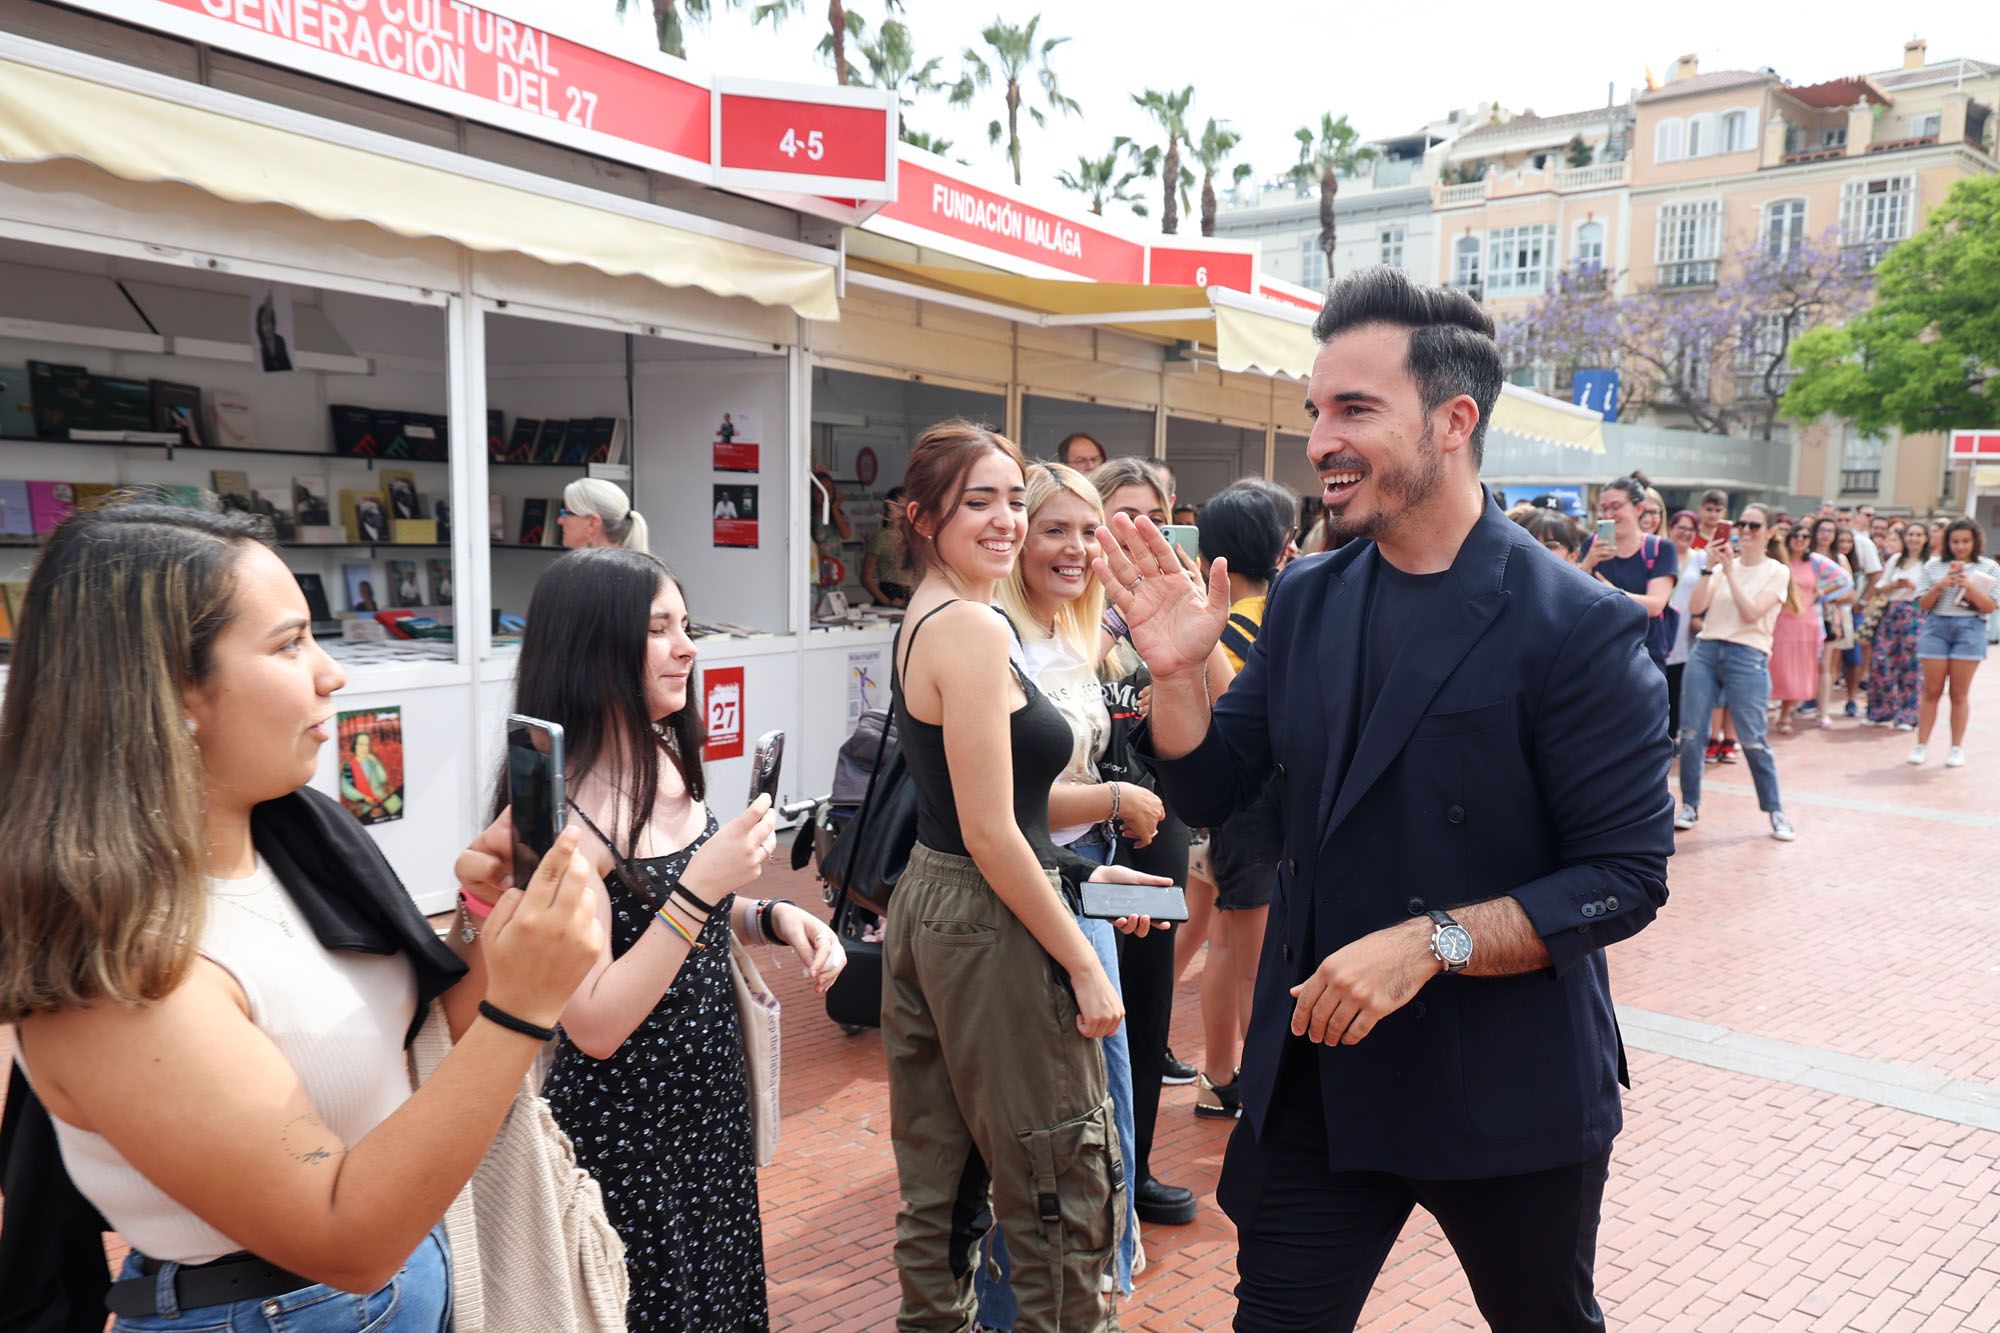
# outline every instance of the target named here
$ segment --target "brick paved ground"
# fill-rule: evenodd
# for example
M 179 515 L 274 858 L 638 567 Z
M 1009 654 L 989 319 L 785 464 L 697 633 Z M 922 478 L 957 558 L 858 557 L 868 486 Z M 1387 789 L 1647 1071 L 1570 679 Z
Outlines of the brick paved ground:
M 1971 1080 L 1987 1108 L 2000 1107 L 2000 958 L 1990 944 L 2000 913 L 2000 669 L 1988 668 L 1977 683 L 1969 768 L 1942 770 L 1942 728 L 1928 769 L 1903 765 L 1909 737 L 1838 723 L 1835 730 L 1775 738 L 1783 787 L 1801 839 L 1788 847 L 1768 840 L 1743 767 L 1708 769 L 1701 827 L 1683 838 L 1671 869 L 1672 901 L 1655 926 L 1612 951 L 1615 993 L 1622 1005 L 1873 1065 L 1890 1084 Z M 1924 1114 L 1803 1084 L 1792 1065 L 1718 1067 L 1644 1049 L 1639 1044 L 1601 1230 L 1599 1285 L 1613 1327 L 1635 1330 L 2000 1329 L 2000 1133 L 1961 1122 L 2000 1123 L 1993 1114 Z M 873 1031 L 849 1039 L 830 1025 L 793 970 L 767 968 L 786 1005 L 785 1131 L 780 1159 L 762 1178 L 774 1325 L 791 1331 L 889 1329 L 897 1295 L 888 1249 L 896 1194 L 880 1045 Z M 1164 1178 L 1200 1189 L 1204 1210 L 1194 1226 L 1146 1230 L 1149 1265 L 1121 1316 L 1127 1329 L 1226 1329 L 1233 1309 L 1233 1235 L 1211 1196 L 1228 1127 L 1192 1117 L 1192 1088 L 1166 1089 L 1154 1165 Z M 1442 1235 L 1418 1212 L 1390 1258 L 1363 1319 L 1368 1330 L 1483 1328 Z M 1177 994 L 1176 1047 L 1192 1059 L 1200 1045 L 1193 972 Z M 803 902 L 815 897 L 803 878 L 788 890 Z

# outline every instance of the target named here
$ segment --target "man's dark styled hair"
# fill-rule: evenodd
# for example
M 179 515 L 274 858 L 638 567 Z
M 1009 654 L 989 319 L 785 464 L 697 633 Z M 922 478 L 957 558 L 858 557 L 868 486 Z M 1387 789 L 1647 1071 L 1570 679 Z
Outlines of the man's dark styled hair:
M 1491 317 L 1465 291 L 1415 283 L 1401 269 L 1377 264 L 1351 274 L 1335 283 L 1312 327 L 1313 336 L 1321 345 L 1346 332 L 1370 324 L 1387 324 L 1411 330 L 1405 370 L 1417 385 L 1423 410 L 1428 414 L 1459 394 L 1470 396 L 1479 408 L 1479 419 L 1469 439 L 1475 469 L 1482 462 L 1485 432 L 1504 379 Z
M 1705 491 L 1701 497 L 1700 504 L 1715 504 L 1723 506 L 1726 510 L 1729 501 L 1727 492 L 1718 488 L 1712 488 Z

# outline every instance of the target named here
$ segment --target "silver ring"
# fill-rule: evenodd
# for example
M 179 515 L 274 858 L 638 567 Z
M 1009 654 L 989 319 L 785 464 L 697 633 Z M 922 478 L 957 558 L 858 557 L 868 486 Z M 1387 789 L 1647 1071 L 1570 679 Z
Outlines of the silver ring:
M 1134 594 L 1143 582 L 1145 577 L 1143 574 L 1136 574 L 1132 583 L 1126 587 L 1127 594 Z

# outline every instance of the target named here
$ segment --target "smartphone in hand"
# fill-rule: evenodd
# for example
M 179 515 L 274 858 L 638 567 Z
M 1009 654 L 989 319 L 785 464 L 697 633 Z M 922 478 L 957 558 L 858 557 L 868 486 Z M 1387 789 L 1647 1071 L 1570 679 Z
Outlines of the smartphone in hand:
M 1160 528 L 1164 537 L 1184 554 L 1195 568 L 1199 568 L 1199 528 L 1193 525 L 1176 525 L 1170 524 Z
M 1613 520 L 1607 519 L 1601 519 L 1596 523 L 1595 541 L 1600 544 L 1609 544 L 1615 540 L 1615 524 Z
M 775 810 L 785 742 L 785 731 L 774 730 L 764 734 L 757 742 L 753 755 L 748 802 L 753 804 L 760 795 L 769 797 Z
M 564 729 L 559 724 L 523 715 L 508 716 L 507 770 L 514 842 L 514 886 L 525 888 L 566 824 Z

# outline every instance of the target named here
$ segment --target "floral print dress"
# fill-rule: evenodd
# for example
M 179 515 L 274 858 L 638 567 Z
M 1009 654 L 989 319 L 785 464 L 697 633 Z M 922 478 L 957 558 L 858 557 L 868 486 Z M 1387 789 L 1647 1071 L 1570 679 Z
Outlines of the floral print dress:
M 716 906 L 697 938 L 703 947 L 692 952 L 654 1009 L 609 1060 L 594 1060 L 562 1035 L 544 1090 L 553 1114 L 574 1144 L 578 1160 L 599 1182 L 610 1220 L 625 1241 L 630 1288 L 627 1316 L 630 1329 L 694 1333 L 761 1333 L 769 1328 L 751 1113 L 741 1032 L 729 970 L 730 895 Z M 623 957 L 654 920 L 652 906 L 623 885 L 616 870 L 605 880 L 612 906 L 613 957 Z M 697 841 L 672 855 L 626 862 L 661 902 L 693 856 L 719 826 L 711 813 Z

